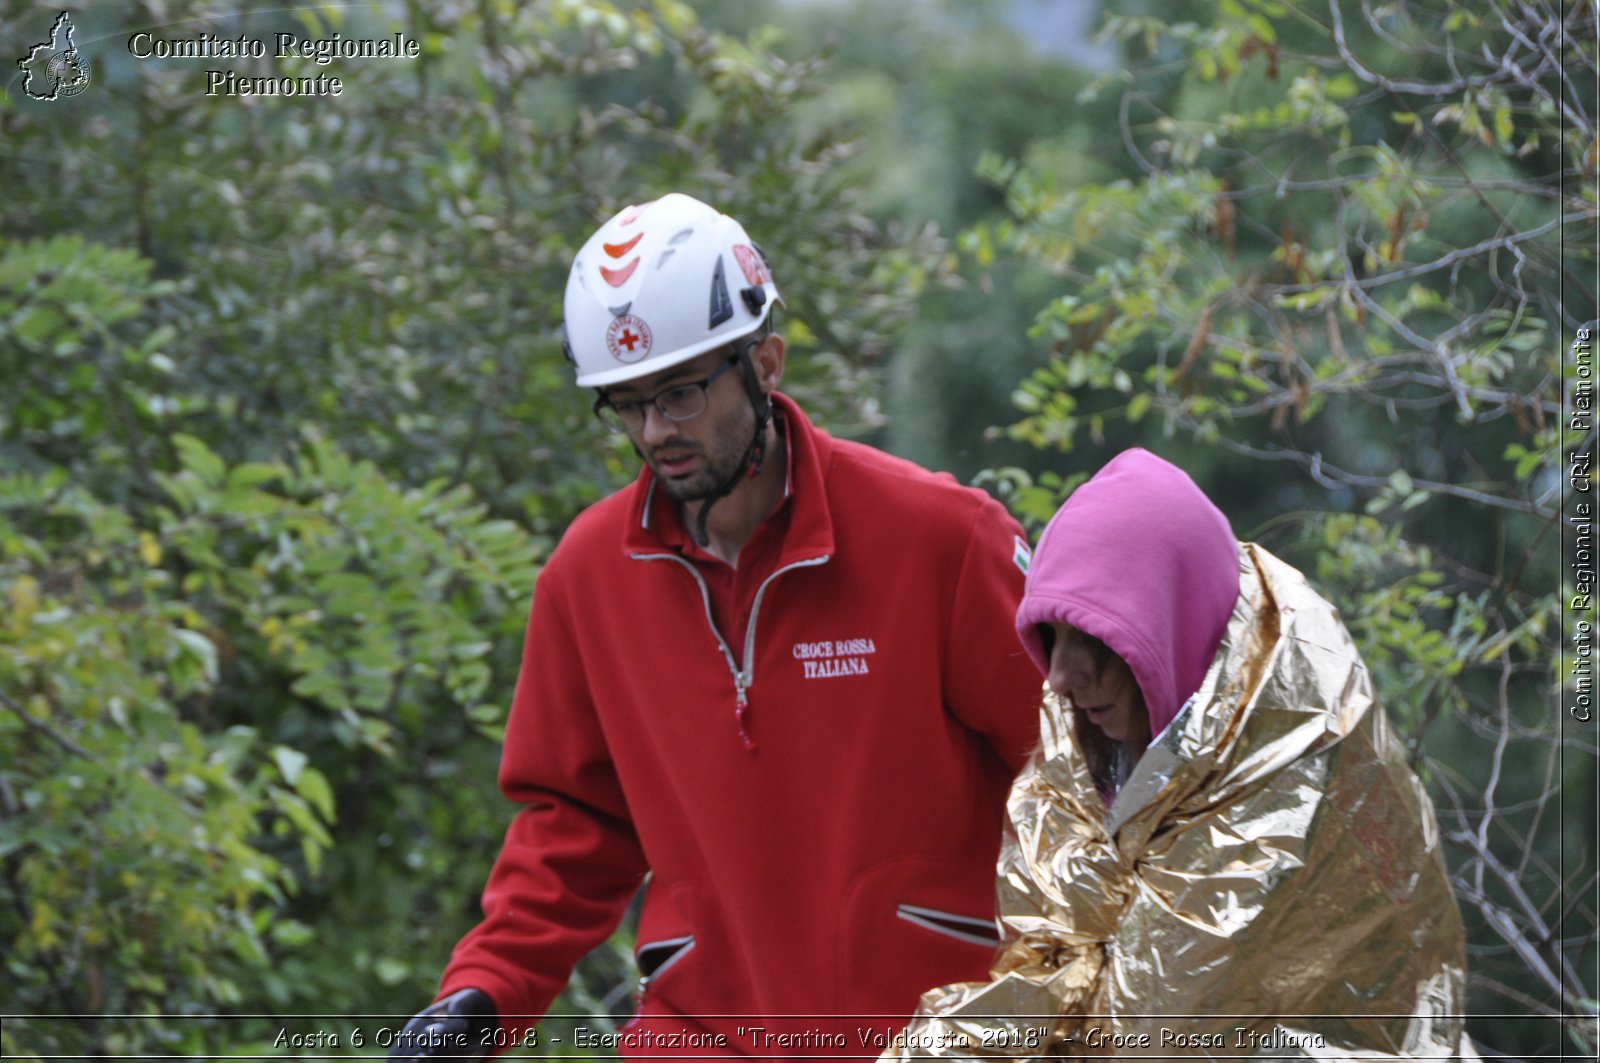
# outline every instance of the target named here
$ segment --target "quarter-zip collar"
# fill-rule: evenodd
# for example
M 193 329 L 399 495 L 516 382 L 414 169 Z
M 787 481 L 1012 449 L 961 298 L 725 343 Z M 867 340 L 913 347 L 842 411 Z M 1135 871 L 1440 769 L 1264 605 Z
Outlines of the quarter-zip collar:
M 828 439 L 816 432 L 799 407 L 786 397 L 776 393 L 771 396 L 786 434 L 787 469 L 784 498 L 756 531 L 759 536 L 771 525 L 786 526 L 776 562 L 760 577 L 740 647 L 733 646 L 717 624 L 705 575 L 697 563 L 725 563 L 695 547 L 671 498 L 657 490 L 656 478 L 646 465 L 632 488 L 631 517 L 624 536 L 624 553 L 635 562 L 665 562 L 680 565 L 696 582 L 707 625 L 715 638 L 732 680 L 735 719 L 739 738 L 748 753 L 757 748 L 750 729 L 751 688 L 755 681 L 759 626 L 763 607 L 779 578 L 790 571 L 826 564 L 833 555 L 834 540 L 831 516 L 823 474 L 832 455 Z

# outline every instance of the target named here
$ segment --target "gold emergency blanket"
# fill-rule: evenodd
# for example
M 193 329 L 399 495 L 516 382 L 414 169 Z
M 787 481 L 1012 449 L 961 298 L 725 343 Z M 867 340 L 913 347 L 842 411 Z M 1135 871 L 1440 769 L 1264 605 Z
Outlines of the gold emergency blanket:
M 1109 810 L 1098 795 L 1072 732 L 1071 710 L 1047 691 L 1041 749 L 1016 782 L 1008 804 L 1013 831 L 1000 858 L 997 904 L 1007 939 L 988 982 L 949 986 L 926 993 L 917 1016 L 885 1059 L 928 1057 L 1182 1056 L 1377 1059 L 1477 1057 L 1462 1032 L 1465 979 L 1462 925 L 1448 882 L 1433 808 L 1374 697 L 1370 677 L 1337 613 L 1290 567 L 1255 545 L 1241 547 L 1241 590 L 1223 644 L 1195 698 L 1146 751 Z

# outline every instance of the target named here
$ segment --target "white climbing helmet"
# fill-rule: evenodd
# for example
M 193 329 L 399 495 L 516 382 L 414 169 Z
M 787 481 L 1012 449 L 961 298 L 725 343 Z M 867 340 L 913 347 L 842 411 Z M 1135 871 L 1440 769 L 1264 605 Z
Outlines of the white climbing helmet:
M 762 254 L 738 222 L 688 195 L 674 192 L 652 202 L 626 208 L 604 224 L 581 248 L 573 261 L 564 296 L 564 350 L 576 367 L 579 387 L 602 387 L 657 372 L 756 331 L 781 299 Z

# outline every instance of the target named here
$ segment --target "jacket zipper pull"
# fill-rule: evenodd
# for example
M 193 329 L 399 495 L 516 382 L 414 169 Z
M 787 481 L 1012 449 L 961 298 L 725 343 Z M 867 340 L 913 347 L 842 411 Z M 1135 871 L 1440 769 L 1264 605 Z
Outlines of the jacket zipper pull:
M 747 673 L 741 672 L 735 675 L 737 704 L 736 709 L 736 717 L 739 729 L 739 735 L 744 747 L 747 752 L 752 752 L 758 747 L 747 729 L 747 716 L 749 708 L 748 688 L 749 684 L 749 678 Z

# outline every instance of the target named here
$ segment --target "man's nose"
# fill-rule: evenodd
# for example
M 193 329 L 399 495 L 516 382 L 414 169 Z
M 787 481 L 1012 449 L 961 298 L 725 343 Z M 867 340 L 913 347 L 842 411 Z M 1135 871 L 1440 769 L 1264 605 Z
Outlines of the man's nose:
M 646 403 L 640 408 L 645 421 L 639 430 L 640 440 L 650 446 L 658 446 L 676 435 L 676 423 L 667 418 L 653 403 Z

